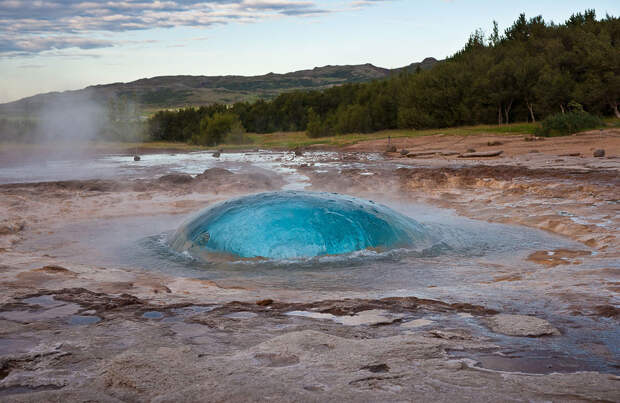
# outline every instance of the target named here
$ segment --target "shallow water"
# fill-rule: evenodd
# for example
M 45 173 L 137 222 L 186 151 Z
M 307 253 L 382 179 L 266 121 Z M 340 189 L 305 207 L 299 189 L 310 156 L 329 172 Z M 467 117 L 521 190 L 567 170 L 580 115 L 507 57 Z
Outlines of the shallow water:
M 186 153 L 143 154 L 140 161 L 134 161 L 132 155 L 104 155 L 71 159 L 48 159 L 26 160 L 21 164 L 4 165 L 0 160 L 0 184 L 74 180 L 103 179 L 150 179 L 168 173 L 186 173 L 192 175 L 200 174 L 207 169 L 215 167 L 225 168 L 235 172 L 256 168 L 265 169 L 284 176 L 288 182 L 283 189 L 300 190 L 309 185 L 309 179 L 295 168 L 310 164 L 317 169 L 332 168 L 362 167 L 364 163 L 375 162 L 383 159 L 380 154 L 373 153 L 357 156 L 361 161 L 341 161 L 339 152 L 308 152 L 301 156 L 296 156 L 291 152 L 262 151 L 224 153 L 215 158 L 212 151 L 205 151 Z

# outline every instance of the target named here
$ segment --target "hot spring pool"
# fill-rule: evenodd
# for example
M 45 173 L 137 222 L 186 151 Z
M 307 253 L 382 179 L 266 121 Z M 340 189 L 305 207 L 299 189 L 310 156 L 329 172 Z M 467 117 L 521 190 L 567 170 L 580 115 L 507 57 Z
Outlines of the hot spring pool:
M 381 251 L 398 248 L 419 248 L 429 246 L 430 238 L 428 228 L 413 219 L 395 211 L 386 206 L 358 198 L 331 193 L 285 191 L 256 194 L 233 199 L 205 209 L 180 227 L 171 239 L 170 246 L 178 252 L 186 252 L 195 257 L 208 259 L 208 253 L 220 253 L 243 258 L 287 259 L 346 254 L 362 250 L 372 249 Z
M 497 276 L 526 275 L 539 271 L 540 267 L 526 259 L 532 251 L 579 248 L 575 242 L 534 229 L 474 220 L 458 216 L 449 210 L 374 196 L 375 203 L 345 196 L 311 193 L 309 198 L 288 207 L 288 214 L 269 207 L 268 198 L 258 195 L 231 200 L 228 204 L 212 205 L 192 216 L 157 214 L 91 220 L 75 224 L 60 224 L 49 232 L 33 236 L 21 243 L 18 249 L 52 255 L 66 262 L 104 267 L 159 271 L 169 275 L 216 281 L 220 286 L 241 287 L 264 290 L 292 290 L 311 294 L 333 292 L 361 293 L 366 296 L 414 295 L 438 299 L 458 296 L 458 300 L 482 303 L 497 302 L 521 305 L 527 297 L 517 289 L 499 288 L 489 290 L 487 285 Z M 261 200 L 262 215 L 253 215 L 244 200 Z M 303 213 L 303 226 L 283 218 L 298 209 Z M 302 255 L 289 243 L 311 243 Z M 313 203 L 319 201 L 333 207 L 317 208 Z M 338 217 L 332 226 L 325 222 L 333 215 Z M 236 207 L 228 214 L 223 214 L 227 207 Z M 240 256 L 272 256 L 264 259 Z M 533 304 L 539 299 L 532 294 Z M 283 233 L 268 233 L 277 229 Z M 369 238 L 368 231 L 376 231 Z M 289 192 L 276 194 L 290 196 Z

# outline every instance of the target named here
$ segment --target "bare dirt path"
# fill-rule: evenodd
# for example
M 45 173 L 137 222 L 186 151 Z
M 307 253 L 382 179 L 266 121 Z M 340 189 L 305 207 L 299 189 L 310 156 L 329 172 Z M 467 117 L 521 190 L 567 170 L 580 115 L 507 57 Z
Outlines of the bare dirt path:
M 579 157 L 592 157 L 594 152 L 599 149 L 604 149 L 607 157 L 615 158 L 620 157 L 620 128 L 581 133 L 577 135 L 561 137 L 539 138 L 529 141 L 525 139 L 534 139 L 534 136 L 485 134 L 466 136 L 443 135 L 441 134 L 430 136 L 406 138 L 394 138 L 390 140 L 390 144 L 395 146 L 399 152 L 403 149 L 413 152 L 421 152 L 428 151 L 465 153 L 469 150 L 484 151 L 503 150 L 502 157 L 521 157 L 531 154 L 540 153 L 550 156 L 558 157 L 572 155 Z M 343 151 L 385 152 L 388 143 L 386 139 L 359 142 L 344 148 Z M 457 154 L 443 158 L 452 159 L 457 158 Z

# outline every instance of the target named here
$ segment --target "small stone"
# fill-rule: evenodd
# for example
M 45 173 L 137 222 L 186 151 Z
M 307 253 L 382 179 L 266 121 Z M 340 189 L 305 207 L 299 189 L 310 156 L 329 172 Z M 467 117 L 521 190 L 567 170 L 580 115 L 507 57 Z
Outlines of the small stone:
M 593 156 L 593 157 L 600 158 L 605 157 L 605 150 L 603 149 L 598 149 L 594 151 Z
M 212 155 L 214 158 L 219 158 L 221 154 L 219 151 L 214 152 Z
M 265 300 L 260 300 L 256 302 L 256 305 L 263 306 L 267 306 L 273 304 L 274 301 L 271 299 L 263 299 Z
M 403 148 L 400 152 L 401 155 L 406 156 L 409 152 L 408 150 L 404 149 Z
M 319 385 L 315 385 L 313 384 L 311 385 L 304 385 L 303 388 L 304 389 L 308 391 L 315 392 L 322 392 L 325 390 L 323 386 Z
M 394 153 L 397 152 L 397 147 L 395 145 L 391 145 L 386 148 L 386 152 L 390 153 Z
M 303 156 L 303 152 L 300 148 L 297 148 L 294 150 L 295 156 Z
M 133 161 L 140 161 L 141 159 L 142 158 L 138 155 L 134 155 L 133 159 L 135 160 Z
M 473 153 L 477 151 L 473 148 L 468 148 L 467 151 L 467 153 Z

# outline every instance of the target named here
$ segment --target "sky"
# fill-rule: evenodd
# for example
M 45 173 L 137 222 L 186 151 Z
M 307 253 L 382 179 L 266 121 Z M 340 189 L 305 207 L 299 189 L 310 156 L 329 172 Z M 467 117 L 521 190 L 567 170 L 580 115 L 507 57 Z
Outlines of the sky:
M 132 81 L 141 78 L 166 75 L 257 75 L 271 72 L 282 73 L 319 66 L 368 63 L 387 68 L 399 67 L 430 57 L 442 59 L 458 51 L 477 27 L 489 33 L 494 19 L 505 30 L 523 11 L 528 17 L 542 15 L 546 21 L 564 22 L 572 13 L 594 8 L 599 16 L 620 15 L 620 0 L 560 1 L 556 0 L 514 1 L 492 0 L 126 0 L 0 0 L 0 104 L 39 93 L 79 89 L 90 85 Z

